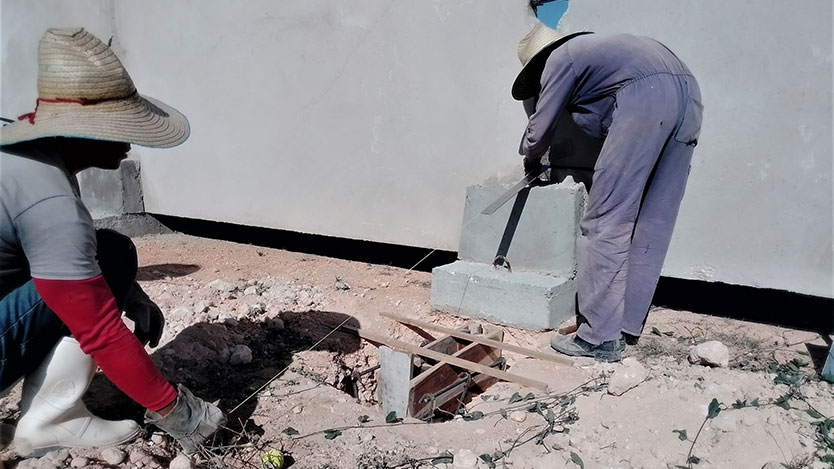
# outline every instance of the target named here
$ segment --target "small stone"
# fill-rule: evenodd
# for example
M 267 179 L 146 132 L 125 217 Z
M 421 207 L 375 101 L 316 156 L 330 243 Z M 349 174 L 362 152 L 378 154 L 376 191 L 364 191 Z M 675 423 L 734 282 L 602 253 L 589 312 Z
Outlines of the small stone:
M 566 449 L 569 445 L 569 436 L 564 433 L 558 433 L 553 435 L 549 438 L 552 443 L 552 448 L 558 451 Z
M 181 453 L 171 461 L 169 465 L 169 469 L 190 469 L 194 467 L 193 461 L 189 457 Z
M 202 301 L 199 302 L 195 304 L 193 309 L 194 313 L 199 314 L 208 312 L 210 308 L 210 305 Z
M 243 290 L 244 295 L 251 295 L 253 296 L 258 295 L 258 290 L 257 286 L 250 286 L 246 288 Z
M 648 370 L 638 361 L 632 357 L 627 357 L 622 361 L 622 365 L 616 368 L 609 380 L 607 392 L 612 395 L 620 396 L 629 390 L 637 386 L 647 378 L 648 374 Z
M 480 323 L 473 321 L 468 321 L 465 325 L 467 329 L 469 334 L 476 335 L 481 334 L 483 331 L 482 325 Z
M 266 311 L 265 306 L 263 303 L 257 303 L 248 306 L 248 315 L 251 316 L 257 316 L 262 314 Z
M 382 288 L 386 288 L 389 287 L 390 283 L 388 282 L 382 282 L 378 285 Z
M 159 445 L 163 444 L 165 440 L 165 438 L 162 434 L 156 433 L 155 433 L 151 435 L 150 439 L 154 444 Z
M 120 449 L 111 447 L 103 449 L 100 453 L 100 457 L 106 462 L 111 465 L 115 466 L 120 464 L 126 458 L 126 453 Z
M 144 451 L 138 450 L 134 451 L 131 451 L 128 456 L 129 461 L 133 463 L 138 463 L 146 459 L 147 455 Z
M 192 311 L 185 307 L 177 307 L 172 309 L 165 315 L 167 320 L 184 320 L 192 317 Z
M 718 341 L 708 341 L 693 347 L 690 351 L 688 358 L 689 362 L 693 364 L 698 364 L 723 368 L 728 366 L 729 360 L 729 350 L 725 345 Z
M 295 414 L 301 414 L 303 411 L 303 406 L 299 404 L 294 407 L 293 406 L 292 412 Z
M 375 438 L 375 435 L 369 432 L 363 432 L 361 433 L 360 434 L 360 441 L 364 443 L 367 443 L 371 441 Z
M 207 287 L 219 292 L 229 293 L 235 290 L 237 288 L 232 284 L 219 279 L 207 283 Z
M 510 413 L 509 418 L 514 421 L 520 423 L 525 421 L 527 417 L 528 412 L 517 410 Z
M 454 457 L 454 461 L 453 465 L 454 469 L 473 469 L 477 467 L 478 463 L 478 458 L 471 450 L 465 449 L 461 449 L 453 453 Z
M 337 277 L 335 284 L 336 291 L 337 290 L 345 291 L 350 290 L 350 286 L 345 282 Z
M 267 329 L 271 330 L 280 331 L 285 329 L 285 325 L 283 319 L 277 318 L 271 318 L 267 319 L 266 324 Z
M 70 466 L 76 468 L 83 468 L 88 466 L 89 464 L 89 459 L 85 457 L 76 457 L 71 460 Z
M 736 416 L 732 413 L 725 412 L 721 412 L 718 416 L 711 420 L 711 426 L 715 429 L 726 433 L 730 432 L 734 432 L 737 428 L 737 421 Z
M 248 346 L 244 345 L 236 345 L 232 348 L 229 359 L 229 363 L 234 366 L 248 364 L 252 362 L 253 358 L 252 351 Z
M 48 453 L 44 456 L 44 459 L 48 459 L 49 461 L 53 462 L 59 466 L 63 465 L 62 463 L 68 459 L 70 455 L 68 449 L 59 449 L 61 450 L 52 451 Z

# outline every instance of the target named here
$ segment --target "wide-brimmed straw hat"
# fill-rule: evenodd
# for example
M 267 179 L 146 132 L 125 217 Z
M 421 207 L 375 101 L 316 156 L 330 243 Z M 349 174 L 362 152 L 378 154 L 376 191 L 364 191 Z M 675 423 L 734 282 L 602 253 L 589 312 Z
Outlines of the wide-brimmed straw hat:
M 562 34 L 538 21 L 530 32 L 518 43 L 518 55 L 523 67 L 512 86 L 512 96 L 517 100 L 523 100 L 532 97 L 539 93 L 541 75 L 547 58 L 550 52 L 571 38 L 581 35 L 592 33 L 587 31 L 568 34 Z
M 38 83 L 38 97 L 34 112 L 20 116 L 18 121 L 0 128 L 0 146 L 46 137 L 73 137 L 123 142 L 150 147 L 173 147 L 188 139 L 190 129 L 186 117 L 175 109 L 157 100 L 138 94 L 133 82 L 120 61 L 110 47 L 82 28 L 70 29 L 49 29 L 39 42 L 38 57 L 39 66 Z

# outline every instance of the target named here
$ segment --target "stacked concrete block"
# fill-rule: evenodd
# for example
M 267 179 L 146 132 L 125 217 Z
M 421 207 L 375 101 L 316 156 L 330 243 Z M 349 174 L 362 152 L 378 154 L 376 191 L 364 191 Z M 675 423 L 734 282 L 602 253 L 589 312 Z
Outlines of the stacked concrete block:
M 575 314 L 575 300 L 576 240 L 586 198 L 585 187 L 569 178 L 563 183 L 529 189 L 491 215 L 480 214 L 482 210 L 508 189 L 510 185 L 470 186 L 467 191 L 458 261 L 433 269 L 431 304 L 434 309 L 461 316 L 482 318 L 493 322 L 537 330 L 552 329 Z M 499 254 L 505 258 L 510 267 L 492 265 Z

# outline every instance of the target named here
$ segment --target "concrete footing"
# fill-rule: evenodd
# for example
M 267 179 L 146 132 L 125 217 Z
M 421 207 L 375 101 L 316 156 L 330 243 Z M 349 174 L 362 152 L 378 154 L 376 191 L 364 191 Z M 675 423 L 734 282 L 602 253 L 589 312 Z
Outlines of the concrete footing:
M 491 265 L 464 261 L 457 262 L 433 269 L 431 303 L 433 308 L 460 316 L 475 317 L 498 323 L 537 330 L 553 329 L 564 321 L 574 316 L 574 309 L 576 288 L 573 278 L 558 277 L 536 272 L 509 272 L 503 268 L 496 268 Z
M 140 166 L 137 160 L 123 160 L 117 170 L 106 170 L 95 168 L 87 169 L 78 174 L 78 179 L 82 200 L 90 212 L 96 228 L 105 228 L 112 229 L 130 237 L 136 237 L 151 234 L 170 233 L 171 231 L 150 215 L 145 213 L 141 182 Z
M 431 304 L 434 309 L 456 315 L 481 318 L 497 323 L 538 330 L 551 329 L 575 315 L 575 282 L 576 258 L 575 243 L 586 197 L 584 186 L 569 179 L 563 183 L 526 190 L 491 215 L 481 215 L 481 211 L 507 189 L 510 185 L 473 186 L 468 188 L 458 261 L 433 269 Z M 496 256 L 502 256 L 509 262 L 510 268 L 492 266 Z

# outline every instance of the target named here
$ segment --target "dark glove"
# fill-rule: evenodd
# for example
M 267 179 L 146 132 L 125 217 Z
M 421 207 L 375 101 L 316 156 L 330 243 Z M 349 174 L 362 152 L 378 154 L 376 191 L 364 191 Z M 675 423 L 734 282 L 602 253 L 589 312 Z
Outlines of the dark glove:
M 134 333 L 139 340 L 144 345 L 148 344 L 152 347 L 156 347 L 159 343 L 163 331 L 165 320 L 161 310 L 148 296 L 141 288 L 138 283 L 134 283 L 127 295 L 125 306 L 125 315 L 135 323 Z
M 187 388 L 180 384 L 178 388 L 178 396 L 172 410 L 165 416 L 153 411 L 147 410 L 145 414 L 145 423 L 154 425 L 167 433 L 177 440 L 187 455 L 197 452 L 202 444 L 223 425 L 226 423 L 226 417 L 219 408 L 193 395 Z
M 541 157 L 529 157 L 525 156 L 523 163 L 525 175 L 528 176 L 538 177 L 542 172 L 543 167 L 541 161 Z

